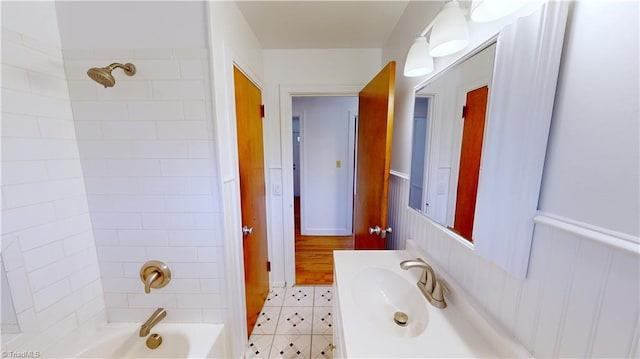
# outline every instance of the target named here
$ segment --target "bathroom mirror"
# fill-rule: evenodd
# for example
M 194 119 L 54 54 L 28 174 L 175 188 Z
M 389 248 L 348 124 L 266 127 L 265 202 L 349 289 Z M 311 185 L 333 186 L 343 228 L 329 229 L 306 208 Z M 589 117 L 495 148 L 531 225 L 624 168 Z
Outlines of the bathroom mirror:
M 472 231 L 483 137 L 488 103 L 490 98 L 496 46 L 495 38 L 472 52 L 436 77 L 419 86 L 415 94 L 409 200 L 409 206 L 424 214 L 436 222 L 452 230 L 472 243 Z
M 475 209 L 464 206 L 473 216 L 465 215 L 472 225 L 462 236 L 452 235 L 478 255 L 496 264 L 517 278 L 525 278 L 527 274 L 535 218 L 538 213 L 538 203 L 564 36 L 569 7 L 569 2 L 544 2 L 535 12 L 519 17 L 502 25 L 495 34 L 478 35 L 476 50 L 469 51 L 451 66 L 446 65 L 416 87 L 417 107 L 413 137 L 416 141 L 410 176 L 409 207 L 416 209 L 452 232 L 458 232 L 455 211 L 461 199 L 458 190 L 460 179 L 468 180 L 469 175 L 460 172 L 465 166 L 461 165 L 464 149 L 464 122 L 460 104 L 469 102 L 469 94 L 475 89 L 486 98 L 486 111 L 476 111 L 486 114 L 477 174 L 477 189 L 464 192 L 475 194 Z M 486 62 L 493 63 L 493 68 L 478 68 L 472 72 L 475 77 L 459 82 L 465 72 L 465 67 L 470 66 L 484 57 L 486 48 Z M 455 83 L 454 95 L 443 96 L 443 92 Z M 447 116 L 452 123 L 445 123 Z M 417 141 L 424 138 L 424 144 Z

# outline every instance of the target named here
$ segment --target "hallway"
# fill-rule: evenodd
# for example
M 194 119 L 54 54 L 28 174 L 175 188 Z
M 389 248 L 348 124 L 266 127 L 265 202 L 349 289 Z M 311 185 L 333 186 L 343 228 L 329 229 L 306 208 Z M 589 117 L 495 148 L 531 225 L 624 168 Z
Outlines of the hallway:
M 296 278 L 296 284 L 329 285 L 333 284 L 333 250 L 353 249 L 353 236 L 303 236 L 300 232 L 300 197 L 294 197 L 295 229 L 295 256 Z

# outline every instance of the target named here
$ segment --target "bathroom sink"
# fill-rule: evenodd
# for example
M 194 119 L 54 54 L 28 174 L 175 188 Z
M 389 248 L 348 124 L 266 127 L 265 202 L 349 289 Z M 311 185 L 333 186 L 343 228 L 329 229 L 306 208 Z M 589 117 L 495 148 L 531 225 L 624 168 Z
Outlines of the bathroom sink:
M 353 278 L 352 295 L 361 319 L 367 321 L 389 335 L 400 337 L 413 337 L 419 335 L 426 329 L 428 321 L 428 302 L 421 295 L 415 284 L 388 269 L 372 267 L 361 270 Z M 395 313 L 403 313 L 404 315 Z
M 528 352 L 490 322 L 466 299 L 464 291 L 431 261 L 440 281 L 447 288 L 445 295 L 448 304 L 446 308 L 437 308 L 429 303 L 416 285 L 421 273 L 417 270 L 404 270 L 399 266 L 402 261 L 419 258 L 431 259 L 424 253 L 419 251 L 373 250 L 343 250 L 334 252 L 334 314 L 333 319 L 334 357 L 349 358 L 412 358 L 435 357 L 442 358 L 495 357 L 531 357 Z M 406 326 L 398 325 L 393 319 L 398 319 L 401 325 L 406 319 Z M 407 314 L 395 316 L 396 311 Z

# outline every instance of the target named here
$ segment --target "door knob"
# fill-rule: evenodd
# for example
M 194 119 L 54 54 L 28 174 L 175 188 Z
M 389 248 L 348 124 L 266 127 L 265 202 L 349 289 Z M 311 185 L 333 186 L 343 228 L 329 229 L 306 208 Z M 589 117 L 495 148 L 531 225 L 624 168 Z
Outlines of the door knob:
M 387 229 L 383 229 L 376 225 L 376 226 L 372 228 L 370 226 L 369 231 L 370 234 L 375 234 L 381 236 L 381 238 L 386 238 L 387 233 L 391 233 L 393 228 L 389 227 Z
M 249 227 L 245 225 L 242 228 L 243 237 L 248 235 L 253 234 L 254 229 L 252 228 L 254 227 Z

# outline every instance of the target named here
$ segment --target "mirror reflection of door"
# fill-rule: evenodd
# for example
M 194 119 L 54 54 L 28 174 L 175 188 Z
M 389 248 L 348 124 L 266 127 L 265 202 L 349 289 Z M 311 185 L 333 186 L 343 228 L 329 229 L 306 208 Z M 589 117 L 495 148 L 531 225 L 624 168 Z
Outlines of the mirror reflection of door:
M 473 225 L 475 212 L 478 183 L 483 142 L 488 94 L 488 87 L 484 86 L 467 93 L 466 98 L 466 102 L 463 112 L 464 121 L 460 156 L 459 173 L 456 201 L 455 219 L 453 230 L 466 239 L 472 242 Z

